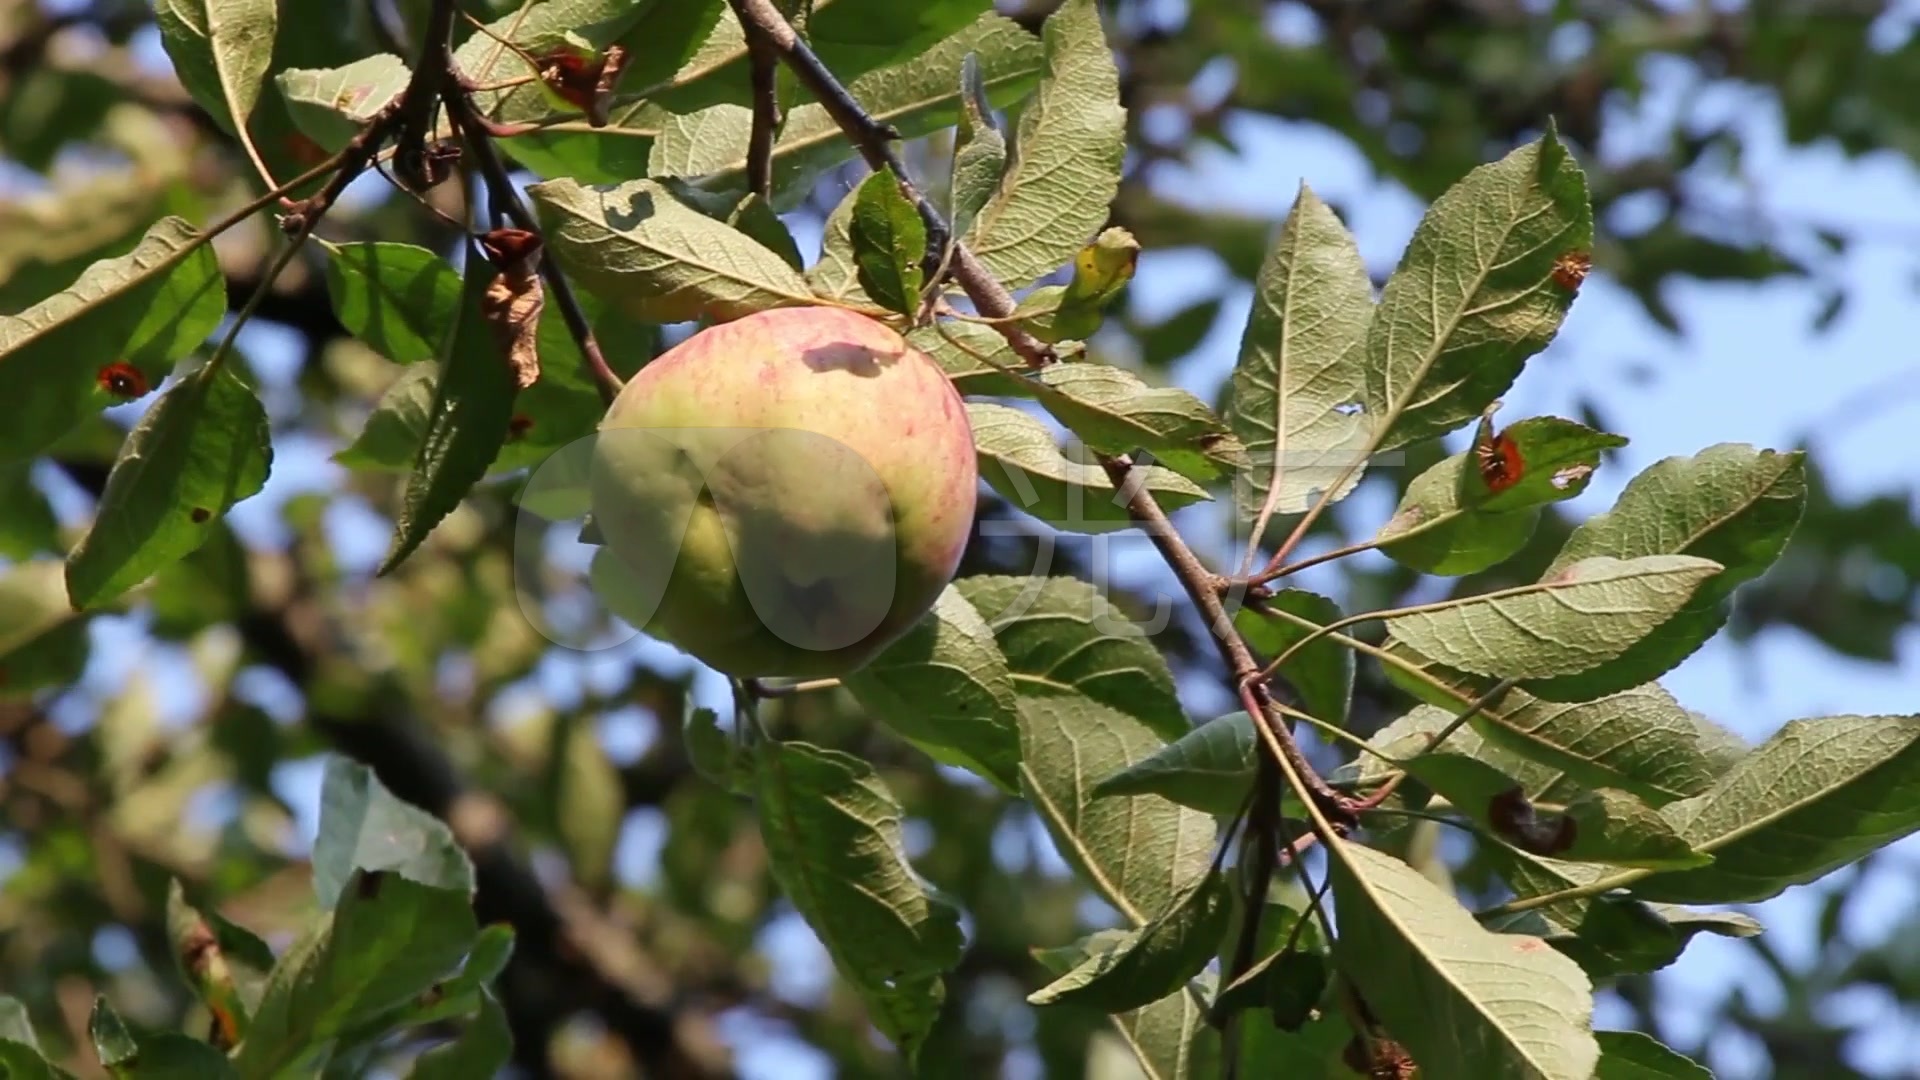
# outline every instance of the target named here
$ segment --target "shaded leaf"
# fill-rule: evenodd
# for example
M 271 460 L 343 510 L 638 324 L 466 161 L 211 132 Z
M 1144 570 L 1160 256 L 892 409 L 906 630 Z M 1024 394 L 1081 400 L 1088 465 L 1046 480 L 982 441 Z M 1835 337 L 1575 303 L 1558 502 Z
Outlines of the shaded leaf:
M 1013 680 L 988 624 L 960 591 L 951 585 L 942 592 L 929 612 L 906 634 L 867 665 L 841 680 L 865 709 L 936 760 L 972 771 L 1010 794 L 1018 794 L 1020 750 L 1019 721 Z
M 25 459 L 45 449 L 90 414 L 122 401 L 101 386 L 102 367 L 118 361 L 137 369 L 146 386 L 157 386 L 177 360 L 202 343 L 226 313 L 225 281 L 214 253 L 193 226 L 176 216 L 155 223 L 131 252 L 90 264 L 71 286 L 16 315 L 0 316 L 0 371 L 14 391 L 16 408 L 0 433 L 0 464 Z
M 902 808 L 871 768 L 851 755 L 794 742 L 770 742 L 760 745 L 755 760 L 761 827 L 774 877 L 833 957 L 837 968 L 860 992 L 874 1022 L 912 1063 L 945 1000 L 942 974 L 958 962 L 963 946 L 957 911 L 929 893 L 908 862 L 901 830 Z
M 960 74 L 960 112 L 957 123 L 953 164 L 949 182 L 949 223 L 953 236 L 965 237 L 979 212 L 1000 184 L 1007 160 L 1007 145 L 991 114 L 992 105 L 978 52 L 970 50 L 963 59 Z
M 1376 432 L 1376 449 L 1388 450 L 1445 433 L 1476 416 L 1508 389 L 1529 357 L 1543 349 L 1557 332 L 1572 297 L 1554 281 L 1553 266 L 1562 253 L 1590 248 L 1593 228 L 1585 178 L 1553 130 L 1495 162 L 1475 169 L 1431 204 L 1383 292 L 1367 335 L 1368 410 Z
M 1094 0 L 1068 0 L 1048 17 L 1042 31 L 1045 70 L 1034 96 L 1022 109 L 1013 158 L 994 196 L 983 207 L 964 241 L 989 271 L 1010 289 L 1027 285 L 1065 264 L 1105 223 L 1118 186 L 1124 147 L 1124 110 L 1119 103 L 1118 74 Z
M 261 96 L 274 51 L 278 16 L 276 0 L 156 0 L 154 7 L 162 44 L 180 80 L 195 100 L 227 133 L 242 136 Z
M 1600 1053 L 1590 1029 L 1591 983 L 1577 965 L 1535 938 L 1490 932 L 1480 927 L 1453 898 L 1403 862 L 1360 845 L 1334 840 L 1329 859 L 1339 932 L 1334 955 L 1371 1009 L 1427 1072 L 1447 1076 L 1497 1076 L 1589 1080 Z
M 417 1058 L 409 1075 L 414 1080 L 462 1080 L 494 1076 L 507 1064 L 512 1055 L 513 1043 L 505 1012 L 490 992 L 481 991 L 481 1009 L 454 1041 L 427 1049 Z
M 1683 606 L 1696 588 L 1719 569 L 1719 564 L 1688 556 L 1652 556 L 1628 560 L 1597 556 L 1572 565 L 1547 581 L 1431 606 L 1388 619 L 1393 636 L 1424 655 L 1450 667 L 1493 677 L 1536 678 L 1585 670 L 1617 656 Z
M 1012 506 L 1060 530 L 1079 533 L 1102 533 L 1130 527 L 1135 524 L 1105 468 L 1070 460 L 1055 442 L 1053 434 L 1039 420 L 1015 408 L 969 401 L 966 406 L 977 450 L 980 476 Z M 1170 510 L 1208 499 L 1207 491 L 1176 473 L 1156 466 L 1135 469 L 1143 478 L 1143 487 L 1166 509 Z
M 575 877 L 585 888 L 603 888 L 612 877 L 614 854 L 627 808 L 624 788 L 618 770 L 609 759 L 592 724 L 573 722 L 564 724 L 564 742 L 554 760 L 553 804 L 558 833 Z
M 1085 957 L 1071 969 L 1026 998 L 1033 1005 L 1080 1003 L 1112 1014 L 1143 1008 L 1170 993 L 1179 992 L 1212 958 L 1227 927 L 1232 904 L 1223 878 L 1216 874 L 1206 874 L 1184 890 L 1169 907 L 1140 928 L 1084 942 Z
M 1596 981 L 1657 971 L 1677 960 L 1690 940 L 1700 932 L 1741 939 L 1759 934 L 1762 926 L 1749 916 L 1731 912 L 1703 912 L 1675 906 L 1652 904 L 1624 897 L 1610 896 L 1591 899 L 1580 906 L 1578 921 L 1564 923 L 1554 918 L 1551 909 L 1497 917 L 1487 923 L 1490 929 L 1538 936 L 1576 962 Z
M 87 656 L 86 630 L 68 599 L 64 567 L 60 560 L 44 559 L 9 566 L 0 571 L 0 700 L 28 696 L 38 689 L 77 678 Z
M 1605 1031 L 1596 1034 L 1602 1053 L 1593 1080 L 1712 1080 L 1713 1074 L 1694 1061 L 1665 1046 L 1652 1037 L 1640 1032 Z
M 138 1053 L 138 1044 L 124 1022 L 112 1008 L 105 995 L 97 995 L 88 1022 L 88 1037 L 101 1064 L 110 1069 L 126 1064 Z
M 1255 524 L 1273 515 L 1302 513 L 1352 465 L 1351 473 L 1329 501 L 1343 499 L 1360 479 L 1371 425 L 1357 406 L 1366 399 L 1364 347 L 1373 309 L 1373 288 L 1353 237 L 1327 205 L 1303 183 L 1282 230 L 1261 265 L 1232 380 L 1226 419 L 1251 456 L 1251 466 L 1234 488 L 1241 521 Z
M 1354 686 L 1355 654 L 1328 635 L 1300 647 L 1277 672 L 1300 698 L 1299 704 L 1307 713 L 1327 723 L 1344 727 L 1348 717 Z M 1258 653 L 1270 659 L 1276 658 L 1311 633 L 1306 627 L 1244 607 L 1234 615 L 1235 626 Z M 1322 627 L 1345 617 L 1337 603 L 1326 597 L 1297 588 L 1277 591 L 1263 602 L 1265 607 L 1290 613 Z
M 328 289 L 336 317 L 349 332 L 375 350 L 398 364 L 414 364 L 440 357 L 458 319 L 461 303 L 461 277 L 449 262 L 425 248 L 401 243 L 375 242 L 336 244 L 320 242 L 328 254 L 326 266 Z
M 996 329 L 981 324 L 957 321 L 939 321 L 906 333 L 906 340 L 936 360 L 961 394 L 1006 397 L 1033 397 L 1037 391 L 1035 382 L 1023 376 L 1024 362 Z
M 406 485 L 391 544 L 377 572 L 384 577 L 403 562 L 484 476 L 500 454 L 510 432 L 516 396 L 514 376 L 484 315 L 482 297 L 494 273 L 493 264 L 470 245 L 460 316 L 449 339 L 446 361 L 439 368 L 434 397 Z
M 1247 712 L 1239 711 L 1210 720 L 1130 766 L 1099 781 L 1091 791 L 1095 798 L 1152 794 L 1221 818 L 1239 814 L 1251 789 L 1257 765 L 1259 737 Z
M 268 419 L 255 393 L 228 368 L 201 368 L 181 380 L 139 419 L 121 448 L 100 499 L 92 527 L 67 558 L 68 593 L 77 608 L 92 608 L 114 599 L 202 545 L 229 508 L 263 489 L 273 460 Z
M 733 735 L 719 728 L 719 714 L 711 708 L 696 708 L 689 710 L 682 728 L 682 735 L 690 763 L 701 776 L 726 790 L 744 793 L 751 789 L 752 759 Z
M 914 204 L 901 193 L 898 181 L 889 169 L 872 173 L 857 191 L 848 233 L 862 291 L 885 308 L 911 317 L 917 312 L 924 275 L 920 265 L 926 249 L 926 229 Z

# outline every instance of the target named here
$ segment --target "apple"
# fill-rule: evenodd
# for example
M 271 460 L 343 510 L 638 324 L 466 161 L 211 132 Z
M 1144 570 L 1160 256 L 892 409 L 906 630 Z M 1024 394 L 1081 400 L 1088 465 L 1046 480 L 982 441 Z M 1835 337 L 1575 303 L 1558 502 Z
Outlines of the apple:
M 704 329 L 643 367 L 610 405 L 595 439 L 589 483 L 594 519 L 604 543 L 591 571 L 595 591 L 616 615 L 724 673 L 739 677 L 837 677 L 864 666 L 923 617 L 955 574 L 975 515 L 977 461 L 964 403 L 937 362 L 880 322 L 844 309 L 810 306 L 771 309 Z

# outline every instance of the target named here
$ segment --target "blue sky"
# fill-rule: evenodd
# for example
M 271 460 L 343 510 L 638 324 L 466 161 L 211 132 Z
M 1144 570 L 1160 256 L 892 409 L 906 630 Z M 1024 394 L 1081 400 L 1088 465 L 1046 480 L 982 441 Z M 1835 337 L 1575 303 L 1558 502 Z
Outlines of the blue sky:
M 1690 118 L 1734 118 L 1747 136 L 1749 186 L 1703 185 L 1700 193 L 1719 218 L 1825 225 L 1857 240 L 1847 257 L 1822 262 L 1823 281 L 1844 283 L 1852 302 L 1829 333 L 1809 329 L 1822 295 L 1804 282 L 1733 286 L 1675 282 L 1666 297 L 1686 325 L 1684 338 L 1669 336 L 1599 269 L 1584 288 L 1554 346 L 1534 360 L 1507 399 L 1502 421 L 1538 414 L 1569 415 L 1579 394 L 1592 394 L 1629 445 L 1570 508 L 1577 516 L 1605 509 L 1634 473 L 1660 459 L 1726 441 L 1785 448 L 1809 438 L 1842 500 L 1893 490 L 1917 497 L 1908 431 L 1920 418 L 1920 316 L 1916 316 L 1914 250 L 1920 246 L 1920 177 L 1908 160 L 1887 153 L 1850 161 L 1827 149 L 1788 151 L 1765 96 L 1722 87 L 1691 104 Z M 1839 713 L 1911 712 L 1920 701 L 1920 631 L 1905 632 L 1897 666 L 1839 659 L 1796 631 L 1782 629 L 1740 646 L 1715 641 L 1662 680 L 1684 702 L 1758 742 L 1791 718 Z M 1232 125 L 1240 156 L 1202 151 L 1191 169 L 1157 177 L 1164 191 L 1280 220 L 1302 181 L 1345 208 L 1368 263 L 1389 270 L 1422 212 L 1420 202 L 1375 174 L 1341 138 L 1315 125 L 1246 119 Z M 1828 887 L 1857 890 L 1845 930 L 1854 941 L 1874 942 L 1920 902 L 1920 837 L 1891 848 L 1888 865 L 1864 878 L 1849 871 L 1752 909 L 1790 962 L 1812 956 L 1818 896 Z M 1701 936 L 1669 973 L 1668 1020 L 1684 1038 L 1700 1033 L 1710 1005 L 1741 986 L 1762 1009 L 1778 998 L 1778 987 L 1741 945 Z M 163 715 L 180 721 L 204 698 L 178 650 L 144 651 L 135 620 L 101 620 L 102 661 L 89 674 L 88 687 L 105 693 L 137 669 L 157 683 Z M 638 639 L 603 654 L 555 658 L 526 693 L 502 704 L 494 721 L 506 724 L 544 697 L 562 706 L 586 683 L 612 689 L 622 666 L 640 658 L 690 668 L 672 649 Z M 270 543 L 281 534 L 277 509 L 299 491 L 337 489 L 338 473 L 324 458 L 334 447 L 281 443 L 268 492 L 235 510 L 234 523 L 249 540 Z M 1900 1016 L 1891 999 L 1868 992 L 1845 1001 L 1846 1016 L 1870 1029 L 1848 1049 L 1855 1065 L 1884 1075 L 1919 1067 L 1915 1015 Z M 1174 251 L 1143 258 L 1134 291 L 1137 314 L 1151 321 L 1219 287 L 1218 259 L 1205 251 Z M 1653 63 L 1645 107 L 1611 125 L 1604 157 L 1627 158 L 1676 117 L 1689 78 L 1683 64 Z M 765 934 L 779 992 L 804 1001 L 819 993 L 826 958 L 803 924 L 789 916 Z M 1180 383 L 1207 398 L 1231 369 L 1248 305 L 1243 287 L 1232 293 L 1210 336 L 1177 372 Z M 751 1076 L 829 1076 L 818 1054 L 733 1018 Z M 329 518 L 344 564 L 370 570 L 386 545 L 386 524 L 348 501 Z M 292 341 L 264 326 L 242 336 L 274 404 L 291 405 Z M 656 875 L 662 822 L 644 809 L 629 819 L 619 857 L 622 878 L 642 887 Z M 1143 539 L 1119 537 L 1112 544 L 1116 578 L 1178 592 Z M 610 751 L 623 760 L 662 735 L 648 716 L 631 709 L 602 721 Z M 301 810 L 301 834 L 311 836 L 319 776 L 316 762 L 286 768 L 280 787 Z M 1726 1079 L 1759 1076 L 1755 1049 L 1727 1035 L 1714 1041 L 1712 1065 Z M 1215 516 L 1197 506 L 1177 518 L 1210 551 L 1220 550 Z M 1357 531 L 1383 521 L 1391 507 L 1357 496 L 1340 509 Z M 1227 708 L 1217 687 L 1187 686 L 1182 692 L 1198 716 Z M 698 684 L 708 702 L 725 705 L 724 682 L 708 674 Z M 256 677 L 257 696 L 292 719 L 268 678 Z M 1904 21 L 1886 20 L 1888 35 L 1912 29 L 1920 4 L 1903 3 Z M 1630 209 L 1601 230 L 1641 228 Z M 1337 570 L 1306 583 L 1336 590 Z M 77 700 L 68 719 L 82 725 L 89 707 Z M 804 251 L 818 233 L 796 222 Z M 1600 1026 L 1619 1019 L 1603 1005 Z

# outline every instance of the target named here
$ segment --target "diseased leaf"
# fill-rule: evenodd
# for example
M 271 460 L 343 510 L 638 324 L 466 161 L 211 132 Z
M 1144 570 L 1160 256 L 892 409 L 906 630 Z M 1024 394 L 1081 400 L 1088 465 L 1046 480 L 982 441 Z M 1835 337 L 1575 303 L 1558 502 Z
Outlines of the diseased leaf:
M 1225 418 L 1250 455 L 1251 465 L 1235 483 L 1235 501 L 1242 523 L 1255 523 L 1258 536 L 1271 516 L 1302 513 L 1353 466 L 1329 502 L 1346 497 L 1361 476 L 1371 424 L 1361 410 L 1366 395 L 1365 340 L 1374 305 L 1371 281 L 1352 236 L 1326 204 L 1303 183 L 1282 230 L 1261 264 L 1232 382 Z
M 996 193 L 980 211 L 964 241 L 982 264 L 1010 289 L 1030 284 L 1068 262 L 1106 222 L 1118 185 L 1123 154 L 1125 111 L 1119 103 L 1118 74 L 1094 0 L 1069 0 L 1050 15 L 1043 27 L 1044 71 L 1034 96 L 1023 108 L 1014 146 L 1015 152 Z
M 1103 309 L 1120 294 L 1134 273 L 1140 248 L 1138 241 L 1123 228 L 1109 227 L 1074 257 L 1074 275 L 1066 286 L 1049 286 L 1037 289 L 1021 300 L 1013 314 L 1020 326 L 1039 340 L 1051 343 L 1088 338 L 1096 334 L 1103 320 Z
M 112 600 L 202 545 L 229 507 L 259 492 L 266 482 L 272 459 L 268 419 L 254 392 L 227 367 L 201 368 L 181 380 L 141 417 L 123 444 L 100 500 L 93 526 L 67 558 L 68 593 L 77 609 L 93 608 Z
M 1475 169 L 1431 205 L 1384 289 L 1366 338 L 1367 412 L 1376 433 L 1376 450 L 1388 450 L 1446 433 L 1478 415 L 1510 387 L 1528 358 L 1543 349 L 1557 332 L 1572 296 L 1554 281 L 1553 264 L 1562 254 L 1591 247 L 1593 227 L 1585 178 L 1553 130 L 1495 162 Z
M 1055 442 L 1053 434 L 1039 420 L 1015 408 L 969 401 L 966 406 L 975 441 L 980 474 L 1011 506 L 1065 532 L 1102 533 L 1134 526 L 1125 501 L 1103 467 L 1069 460 Z M 1208 499 L 1206 491 L 1180 475 L 1155 465 L 1136 469 L 1144 478 L 1143 486 L 1168 510 Z
M 1588 555 L 1601 553 L 1626 558 L 1666 553 L 1709 558 L 1724 568 L 1701 586 L 1683 608 L 1617 658 L 1589 672 L 1527 684 L 1526 690 L 1549 700 L 1584 701 L 1656 679 L 1688 657 L 1717 632 L 1727 617 L 1727 599 L 1736 587 L 1760 575 L 1777 559 L 1800 518 L 1806 499 L 1804 452 L 1780 453 L 1739 444 L 1718 444 L 1690 458 L 1668 458 L 1648 468 L 1629 483 L 1612 509 L 1577 527 L 1545 575 L 1549 577 Z
M 1085 960 L 1027 998 L 1034 1005 L 1077 1003 L 1115 1014 L 1145 1007 L 1168 994 L 1180 991 L 1212 958 L 1227 927 L 1232 904 L 1223 877 L 1208 873 L 1176 897 L 1171 906 L 1140 928 L 1088 943 Z
M 1590 1080 L 1600 1052 L 1591 1030 L 1592 984 L 1578 966 L 1534 937 L 1493 933 L 1481 928 L 1453 897 L 1397 858 L 1336 838 L 1329 850 L 1338 933 L 1334 956 L 1384 1027 L 1392 1032 L 1424 1070 L 1439 1076 L 1494 1076 L 1570 1080 Z
M 1176 387 L 1151 387 L 1123 369 L 1096 363 L 1052 364 L 1040 372 L 1035 393 L 1043 406 L 1091 447 L 1109 454 L 1125 454 L 1142 449 L 1152 451 L 1157 463 L 1201 484 L 1230 475 L 1247 464 L 1246 452 L 1221 421 L 1194 395 Z
M 1380 550 L 1403 564 L 1432 574 L 1457 575 L 1476 573 L 1506 560 L 1527 544 L 1538 522 L 1537 507 L 1574 497 L 1585 490 L 1604 450 L 1625 445 L 1627 440 L 1552 416 L 1522 420 L 1499 433 L 1500 445 L 1509 448 L 1520 462 L 1518 476 L 1498 493 L 1490 490 L 1484 476 L 1484 467 L 1475 449 L 1444 458 L 1411 482 L 1394 516 L 1381 528 L 1377 538 L 1385 541 Z
M 366 766 L 336 756 L 327 759 L 321 790 L 321 823 L 313 852 L 313 883 L 320 905 L 333 907 L 355 870 L 392 873 L 421 884 L 466 895 L 474 890 L 472 864 L 446 824 L 426 812 L 395 797 Z
M 274 78 L 295 126 L 324 151 L 331 154 L 342 150 L 364 126 L 404 92 L 413 75 L 400 56 L 384 53 L 362 58 L 342 67 L 326 69 L 291 69 L 279 72 Z
M 948 586 L 916 626 L 867 665 L 841 681 L 865 709 L 936 760 L 973 771 L 1010 794 L 1018 794 L 1020 749 L 1019 719 L 1012 677 L 988 624 L 956 588 Z
M 963 946 L 957 911 L 929 893 L 910 866 L 904 848 L 901 806 L 870 766 L 846 754 L 795 742 L 770 742 L 760 745 L 755 760 L 761 826 L 773 876 L 834 958 L 836 968 L 860 993 L 874 1022 L 912 1063 L 946 998 L 941 975 L 959 961 Z
M 461 275 L 446 260 L 424 248 L 406 244 L 379 242 L 336 244 L 319 241 L 327 253 L 327 283 L 335 315 L 351 334 L 395 363 L 411 365 L 440 357 L 457 321 L 461 302 Z
M 459 319 L 448 341 L 448 358 L 440 367 L 425 432 L 413 461 L 390 548 L 377 572 L 383 577 L 403 562 L 488 472 L 509 436 L 516 398 L 514 376 L 482 311 L 482 297 L 494 274 L 493 264 L 477 251 L 470 251 Z
M 1701 582 L 1720 570 L 1719 564 L 1688 556 L 1652 556 L 1628 560 L 1597 556 L 1572 565 L 1545 582 L 1429 606 L 1387 620 L 1395 639 L 1449 667 L 1499 678 L 1537 678 L 1586 670 L 1615 657 L 1682 607 Z
M 1776 896 L 1790 886 L 1812 881 L 1920 829 L 1920 716 L 1840 716 L 1793 721 L 1748 755 L 1706 793 L 1664 807 L 1661 813 L 1690 844 L 1715 856 L 1713 866 L 1656 874 L 1632 884 L 1632 892 L 1646 899 L 1683 903 L 1755 902 Z
M 848 233 L 862 291 L 885 308 L 911 317 L 917 313 L 924 274 L 920 264 L 926 250 L 926 229 L 914 204 L 901 193 L 897 178 L 887 169 L 872 173 L 857 191 Z
M 0 316 L 0 372 L 16 395 L 8 423 L 0 428 L 0 464 L 24 460 L 44 450 L 90 415 L 124 400 L 105 386 L 108 365 L 125 364 L 139 375 L 133 397 L 162 382 L 176 361 L 202 343 L 226 313 L 225 280 L 213 251 L 186 220 L 169 216 L 154 224 L 131 252 L 90 264 L 70 287 L 13 316 Z
M 179 880 L 174 878 L 169 884 L 165 915 L 168 942 L 188 985 L 212 1013 L 224 1036 L 236 1041 L 245 1036 L 276 959 L 269 945 L 250 931 L 222 917 L 217 911 L 195 907 Z
M 707 317 L 723 321 L 771 307 L 810 304 L 815 296 L 803 277 L 775 252 L 681 201 L 657 180 L 640 180 L 609 187 L 589 188 L 569 179 L 557 179 L 528 187 L 546 232 L 548 257 L 555 258 L 571 277 L 612 306 L 644 321 L 671 322 Z
M 1344 728 L 1353 695 L 1355 654 L 1328 635 L 1301 646 L 1277 672 L 1298 695 L 1302 709 L 1319 720 Z M 1270 660 L 1278 657 L 1311 632 L 1302 625 L 1243 607 L 1234 617 L 1235 624 L 1253 649 Z M 1345 616 L 1333 600 L 1305 590 L 1287 589 L 1278 591 L 1264 601 L 1264 607 L 1284 611 L 1323 627 Z

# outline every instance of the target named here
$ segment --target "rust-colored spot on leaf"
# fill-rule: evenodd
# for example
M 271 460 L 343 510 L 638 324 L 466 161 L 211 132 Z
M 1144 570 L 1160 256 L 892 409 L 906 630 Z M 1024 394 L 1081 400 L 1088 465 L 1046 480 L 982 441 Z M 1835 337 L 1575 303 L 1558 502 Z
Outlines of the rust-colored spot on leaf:
M 1591 254 L 1585 250 L 1575 249 L 1563 253 L 1557 257 L 1552 269 L 1552 276 L 1555 283 L 1568 292 L 1577 292 L 1591 270 Z
M 189 517 L 196 524 L 206 522 L 211 516 L 211 512 L 208 508 L 202 507 L 192 507 L 189 513 Z
M 535 425 L 535 420 L 523 413 L 515 413 L 509 422 L 507 440 L 511 442 L 521 440 Z
M 1515 951 L 1521 953 L 1530 953 L 1542 951 L 1551 948 L 1544 941 L 1538 938 L 1524 935 L 1512 935 L 1514 939 L 1512 944 Z
M 151 388 L 145 375 L 136 367 L 123 361 L 117 361 L 101 368 L 97 374 L 97 383 L 102 390 L 117 397 L 130 400 L 145 396 Z
M 1505 432 L 1494 434 L 1490 419 L 1483 417 L 1475 447 L 1475 455 L 1480 474 L 1489 491 L 1498 493 L 1512 487 L 1520 481 L 1524 473 L 1524 462 L 1517 442 Z

